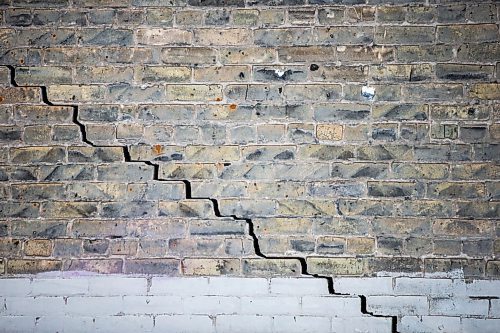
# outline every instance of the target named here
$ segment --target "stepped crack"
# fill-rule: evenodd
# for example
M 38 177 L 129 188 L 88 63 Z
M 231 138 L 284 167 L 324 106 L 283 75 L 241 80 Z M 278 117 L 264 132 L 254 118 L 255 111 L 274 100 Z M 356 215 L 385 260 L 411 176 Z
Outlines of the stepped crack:
M 345 296 L 345 294 L 335 292 L 334 288 L 333 277 L 310 273 L 308 267 L 306 259 L 302 257 L 292 256 L 268 256 L 261 252 L 258 236 L 256 235 L 253 221 L 249 218 L 240 217 L 235 215 L 223 215 L 220 211 L 217 199 L 208 197 L 196 197 L 192 195 L 191 184 L 188 179 L 181 180 L 185 185 L 185 195 L 186 199 L 199 200 L 209 200 L 212 204 L 215 216 L 222 218 L 231 218 L 236 221 L 245 221 L 248 227 L 248 235 L 252 238 L 254 250 L 256 256 L 264 259 L 281 259 L 296 260 L 300 263 L 302 275 L 326 280 L 329 294 L 334 295 Z M 79 121 L 78 105 L 70 104 L 56 104 L 49 101 L 46 86 L 34 86 L 30 85 L 22 86 L 18 85 L 15 79 L 15 67 L 10 65 L 6 65 L 10 73 L 10 84 L 14 87 L 31 87 L 40 89 L 43 103 L 50 106 L 58 106 L 71 107 L 73 111 L 72 119 L 73 123 L 79 127 L 83 142 L 90 146 L 98 148 L 111 147 L 120 147 L 123 149 L 124 161 L 127 163 L 139 163 L 153 167 L 153 180 L 161 182 L 178 182 L 179 180 L 175 180 L 163 179 L 159 177 L 159 164 L 144 160 L 136 160 L 132 159 L 127 145 L 122 146 L 110 145 L 97 145 L 88 140 L 85 125 Z M 361 313 L 374 317 L 391 318 L 392 326 L 391 333 L 398 333 L 397 326 L 397 316 L 393 316 L 377 315 L 371 312 L 367 311 L 366 301 L 366 296 L 358 295 L 361 301 Z

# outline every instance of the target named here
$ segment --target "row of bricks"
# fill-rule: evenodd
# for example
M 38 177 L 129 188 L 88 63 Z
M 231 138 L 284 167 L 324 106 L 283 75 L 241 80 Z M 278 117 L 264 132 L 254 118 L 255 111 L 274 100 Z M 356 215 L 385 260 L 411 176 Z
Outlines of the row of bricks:
M 379 142 L 425 142 L 436 143 L 445 140 L 452 140 L 456 143 L 481 143 L 493 140 L 500 140 L 500 122 L 491 125 L 479 124 L 434 123 L 430 126 L 426 124 L 413 124 L 381 123 L 350 125 L 332 124 L 315 124 L 311 123 L 246 125 L 230 124 L 233 126 L 227 126 L 211 124 L 194 125 L 168 125 L 132 123 L 128 122 L 116 125 L 89 125 L 86 138 L 90 141 L 100 145 L 111 146 L 119 146 L 123 143 L 132 144 L 190 144 L 194 145 L 209 144 L 216 145 L 253 144 L 257 143 L 270 144 L 311 143 L 320 142 L 324 143 L 342 141 L 350 143 L 370 140 L 374 143 Z M 73 144 L 83 142 L 80 128 L 75 125 L 33 125 L 31 126 L 0 126 L 0 141 L 6 146 L 59 144 Z M 287 155 L 282 159 L 294 159 L 293 155 Z
M 230 0 L 222 2 L 211 0 L 207 1 L 195 0 L 156 1 L 146 0 L 127 0 L 123 1 L 117 0 L 109 0 L 105 2 L 98 0 L 76 0 L 71 2 L 68 0 L 55 0 L 48 4 L 42 1 L 24 0 L 3 0 L 1 6 L 21 7 L 26 8 L 56 8 L 67 7 L 72 4 L 78 7 L 112 7 L 110 8 L 119 7 L 181 7 L 190 6 L 213 7 L 245 7 L 245 5 L 250 7 L 257 6 L 272 6 L 303 5 L 308 4 L 313 5 L 318 4 L 323 5 L 325 1 L 319 0 L 291 0 L 279 1 L 261 0 L 263 1 L 251 0 L 247 1 L 241 0 Z M 359 5 L 368 4 L 372 5 L 383 4 L 392 5 L 401 3 L 397 0 L 339 0 L 334 2 L 340 4 Z M 425 4 L 426 0 L 406 0 L 404 4 Z M 431 0 L 430 3 L 432 4 L 441 3 L 438 0 Z M 465 3 L 471 2 L 466 0 Z
M 164 295 L 183 296 L 275 296 L 279 295 L 298 296 L 328 296 L 327 279 L 303 277 L 297 278 L 267 278 L 209 277 L 154 277 L 108 276 L 67 276 L 63 275 L 44 278 L 40 277 L 30 278 L 3 278 L 0 287 L 0 295 L 4 297 L 69 296 L 121 296 L 125 293 L 130 296 L 160 296 Z M 395 277 L 372 277 L 368 278 L 338 277 L 333 278 L 333 287 L 336 293 L 341 294 L 350 293 L 354 295 L 379 296 L 421 296 L 425 294 L 435 298 L 444 298 L 454 296 L 476 298 L 487 295 L 493 297 L 500 296 L 499 280 L 473 280 L 469 281 L 451 276 L 447 278 Z
M 285 100 L 294 103 L 301 103 L 309 101 L 323 102 L 356 101 L 400 101 L 404 102 L 444 100 L 449 102 L 469 98 L 476 98 L 486 100 L 495 100 L 500 99 L 500 85 L 496 83 L 482 83 L 474 84 L 468 87 L 458 83 L 452 84 L 395 84 L 387 85 L 377 84 L 366 86 L 359 85 L 321 84 L 257 85 L 229 85 L 225 86 L 212 84 L 206 85 L 199 84 L 173 85 L 159 85 L 143 87 L 126 84 L 116 84 L 108 86 L 88 85 L 84 86 L 70 85 L 56 85 L 48 86 L 48 96 L 50 101 L 64 103 L 95 103 L 112 102 L 133 103 L 145 103 L 154 104 L 162 101 L 166 103 L 179 102 L 218 102 L 231 101 L 237 103 L 242 101 L 263 102 L 281 102 Z M 30 103 L 41 104 L 41 97 L 39 88 L 4 88 L 0 90 L 3 104 Z M 374 93 L 368 93 L 364 90 L 374 89 Z
M 361 317 L 360 308 L 360 299 L 354 298 L 325 296 L 321 297 L 313 296 L 292 297 L 288 296 L 270 297 L 262 296 L 258 297 L 214 296 L 159 296 L 87 297 L 72 296 L 68 297 L 47 297 L 25 298 L 11 297 L 5 298 L 6 310 L 2 315 L 21 316 L 39 315 L 96 316 L 115 316 L 119 314 L 129 315 L 146 314 L 158 315 L 163 314 L 183 314 L 228 315 L 236 313 L 242 315 L 281 315 L 314 316 L 349 317 Z M 489 300 L 473 299 L 444 298 L 429 299 L 425 296 L 368 296 L 367 301 L 367 310 L 377 315 L 385 315 L 389 313 L 401 316 L 425 316 L 429 315 L 454 316 L 471 316 L 494 318 L 500 318 L 500 301 L 496 299 Z M 461 304 L 457 309 L 455 303 Z
M 500 182 L 437 182 L 425 183 L 413 181 L 406 182 L 396 181 L 380 181 L 334 182 L 330 180 L 323 182 L 314 182 L 298 185 L 293 197 L 306 199 L 310 197 L 331 198 L 356 197 L 402 197 L 438 199 L 495 199 L 499 198 L 500 188 Z M 37 184 L 1 184 L 0 200 L 28 201 L 62 200 L 73 201 L 128 201 L 177 200 L 185 198 L 185 192 L 184 184 L 179 184 L 171 183 L 127 184 L 117 183 L 72 183 L 67 185 L 63 183 Z M 197 187 L 192 192 L 197 197 L 207 197 L 202 194 L 217 193 L 217 184 L 206 189 Z M 249 196 L 254 197 L 262 193 L 261 199 L 268 197 L 276 198 L 272 191 L 266 195 L 265 190 Z M 237 193 L 219 197 L 240 197 L 245 198 L 244 193 Z M 237 192 L 237 185 L 249 186 L 246 184 L 235 184 L 232 189 Z M 299 192 L 301 188 L 305 190 L 302 197 Z
M 35 274 L 43 272 L 68 271 L 81 271 L 110 274 L 147 274 L 169 276 L 176 276 L 180 274 L 188 276 L 218 276 L 223 275 L 257 277 L 280 276 L 301 276 L 301 265 L 298 259 L 260 259 L 246 258 L 240 259 L 232 258 L 187 258 L 179 259 L 167 258 L 127 259 L 113 258 L 111 259 L 68 259 L 64 260 L 44 259 L 9 259 L 0 261 L 0 271 L 9 274 Z M 364 258 L 344 257 L 307 257 L 308 273 L 329 276 L 373 276 L 376 272 L 377 276 L 407 276 L 446 277 L 451 274 L 461 277 L 472 278 L 497 278 L 499 273 L 500 261 L 494 260 L 455 258 L 428 258 L 422 259 L 411 257 L 394 257 L 368 257 Z
M 36 66 L 41 64 L 52 65 L 67 65 L 71 66 L 80 65 L 137 64 L 157 64 L 162 63 L 180 65 L 251 64 L 273 64 L 278 61 L 284 63 L 324 63 L 341 62 L 347 64 L 377 64 L 396 61 L 400 63 L 431 62 L 445 62 L 450 61 L 471 63 L 484 63 L 491 64 L 497 62 L 500 49 L 498 43 L 481 43 L 479 44 L 463 44 L 459 46 L 441 44 L 435 45 L 424 44 L 420 45 L 382 46 L 282 46 L 277 49 L 261 47 L 220 47 L 216 48 L 204 47 L 127 47 L 74 47 L 56 48 L 52 47 L 37 49 L 33 47 L 11 49 L 0 56 L 1 63 L 6 65 L 23 66 L 27 65 Z
M 343 215 L 352 216 L 389 216 L 418 217 L 426 214 L 433 217 L 450 218 L 497 218 L 500 208 L 500 203 L 496 201 L 459 201 L 455 198 L 446 201 L 426 200 L 414 198 L 406 203 L 404 198 L 391 196 L 386 200 L 381 201 L 376 198 L 357 199 L 327 199 L 313 198 L 305 200 L 293 199 L 234 199 L 221 199 L 219 203 L 221 213 L 225 216 L 266 217 L 296 217 L 300 216 L 309 217 L 319 216 L 323 217 Z M 213 208 L 209 200 L 194 199 L 178 201 L 87 202 L 75 201 L 46 201 L 38 202 L 16 201 L 4 201 L 0 203 L 0 211 L 2 218 L 93 218 L 97 217 L 106 218 L 124 218 L 189 217 L 210 219 L 215 217 Z
M 478 180 L 485 181 L 498 179 L 498 168 L 495 164 L 477 163 L 469 163 L 450 165 L 443 163 L 402 163 L 394 162 L 390 164 L 378 163 L 343 163 L 321 164 L 330 171 L 327 178 L 315 180 L 324 180 L 326 185 L 331 185 L 332 180 L 345 181 L 355 179 L 361 179 L 412 180 L 416 178 L 423 180 Z M 278 198 L 293 194 L 296 197 L 304 197 L 307 192 L 306 182 L 315 181 L 310 177 L 297 178 L 281 176 L 279 178 L 290 182 L 274 180 L 279 186 L 274 188 L 266 177 L 255 178 L 261 181 L 252 185 L 245 181 L 251 176 L 244 177 L 240 180 L 229 181 L 213 180 L 218 177 L 217 164 L 189 164 L 177 163 L 172 165 L 164 164 L 160 166 L 162 178 L 174 180 L 187 178 L 191 179 L 193 192 L 199 194 L 194 196 L 213 197 L 207 193 L 217 194 L 222 197 L 241 196 L 245 197 L 262 195 L 263 198 L 273 195 Z M 0 166 L 0 181 L 24 182 L 39 181 L 51 182 L 70 181 L 91 181 L 97 179 L 96 166 L 83 164 L 72 164 L 52 166 Z M 101 184 L 92 182 L 87 185 L 94 189 L 114 197 L 111 192 L 123 185 L 113 184 Z M 148 190 L 144 184 L 131 185 L 131 189 L 135 187 L 141 193 Z M 74 194 L 81 193 L 81 184 L 74 184 Z M 149 185 L 149 189 L 167 187 L 172 185 Z M 120 179 L 106 179 L 106 181 L 120 182 Z M 449 187 L 455 184 L 459 186 L 461 182 L 449 183 Z M 272 170 L 272 166 L 268 166 L 267 170 Z M 252 168 L 248 164 L 247 171 Z M 200 179 L 208 179 L 201 183 Z M 106 170 L 107 166 L 100 170 Z
M 375 123 L 404 121 L 407 126 L 409 121 L 427 125 L 429 121 L 440 122 L 456 126 L 456 121 L 460 121 L 462 126 L 477 124 L 481 124 L 491 118 L 496 119 L 497 110 L 495 105 L 489 105 L 485 102 L 473 106 L 465 104 L 448 104 L 376 103 L 371 104 L 355 103 L 314 103 L 307 105 L 288 104 L 284 105 L 268 105 L 258 103 L 254 105 L 190 105 L 186 104 L 168 105 L 160 105 L 156 104 L 139 106 L 129 105 L 121 107 L 107 104 L 79 106 L 78 115 L 79 120 L 85 122 L 86 128 L 90 131 L 97 126 L 111 126 L 107 123 L 125 123 L 120 126 L 132 125 L 130 121 L 141 124 L 152 124 L 166 122 L 170 125 L 196 125 L 201 128 L 208 126 L 210 121 L 219 121 L 218 126 L 230 125 L 237 126 L 250 123 L 261 124 L 271 121 L 278 122 L 308 122 L 363 123 Z M 19 105 L 0 105 L 0 124 L 5 125 L 65 125 L 74 124 L 72 119 L 74 111 L 71 107 L 17 104 Z
M 495 24 L 474 25 L 403 26 L 377 26 L 373 27 L 361 26 L 338 26 L 309 28 L 305 27 L 296 27 L 264 29 L 232 28 L 228 29 L 210 28 L 206 29 L 198 28 L 187 30 L 179 29 L 139 28 L 134 30 L 111 28 L 81 28 L 77 29 L 69 28 L 59 28 L 55 30 L 45 30 L 40 28 L 16 30 L 12 29 L 1 29 L 3 37 L 0 45 L 6 48 L 33 46 L 77 46 L 113 45 L 120 46 L 147 45 L 156 45 L 160 46 L 171 45 L 222 46 L 249 45 L 276 46 L 307 45 L 407 45 L 436 43 L 469 43 L 494 42 L 500 40 L 499 27 Z
M 41 26 L 48 25 L 69 26 L 105 25 L 134 26 L 145 24 L 149 26 L 219 26 L 223 25 L 240 26 L 266 26 L 299 25 L 357 23 L 367 24 L 376 22 L 380 23 L 405 22 L 416 24 L 437 22 L 442 23 L 459 23 L 463 22 L 492 23 L 497 20 L 497 7 L 495 3 L 471 4 L 460 3 L 451 5 L 385 6 L 360 7 L 356 6 L 345 7 L 337 6 L 333 7 L 323 6 L 316 8 L 312 7 L 244 9 L 237 8 L 211 9 L 202 10 L 179 8 L 150 8 L 122 9 L 109 8 L 95 9 L 68 9 L 62 10 L 17 8 L 13 9 L 6 9 L 3 13 L 4 21 L 6 26 Z
M 494 161 L 498 160 L 498 144 L 456 145 L 452 147 L 448 145 L 431 144 L 412 147 L 408 145 L 399 144 L 395 145 L 372 145 L 374 146 L 306 144 L 297 146 L 291 145 L 253 145 L 245 146 L 229 145 L 213 146 L 201 145 L 179 146 L 157 145 L 153 146 L 143 145 L 130 146 L 130 152 L 132 161 L 154 160 L 159 162 L 182 161 L 186 163 L 205 163 L 208 168 L 216 164 L 240 161 L 244 164 L 233 164 L 219 165 L 219 169 L 225 169 L 226 177 L 230 175 L 235 177 L 252 169 L 258 174 L 263 169 L 275 170 L 280 167 L 284 172 L 295 166 L 283 163 L 283 160 L 297 159 L 306 162 L 318 162 L 317 168 L 328 172 L 328 161 L 403 161 L 442 162 Z M 18 165 L 27 164 L 60 164 L 65 162 L 76 163 L 105 163 L 120 162 L 124 160 L 123 147 L 53 146 L 27 146 L 23 147 L 4 147 L 0 152 L 2 159 Z M 153 167 L 138 163 L 120 165 L 115 163 L 97 166 L 101 173 L 100 180 L 110 180 L 117 179 L 106 175 L 108 170 L 121 168 L 131 174 L 137 174 L 132 179 L 136 181 L 147 180 L 152 177 L 144 178 L 152 171 Z M 468 168 L 481 167 L 481 164 L 471 165 L 463 165 L 458 164 L 455 168 L 460 175 L 462 168 L 467 172 Z M 171 168 L 173 164 L 160 164 L 165 168 Z M 205 164 L 193 164 L 192 167 L 203 167 Z M 281 161 L 281 163 L 270 163 L 274 161 Z M 318 177 L 305 178 L 303 179 L 313 179 Z M 294 167 L 301 168 L 301 164 Z
M 120 256 L 140 258 L 202 256 L 235 257 L 248 256 L 253 254 L 253 248 L 251 239 L 247 237 L 242 239 L 210 235 L 203 238 L 194 238 L 186 239 L 168 235 L 169 239 L 143 239 L 131 238 L 115 240 L 102 239 L 104 231 L 99 235 L 100 239 L 33 239 L 25 240 L 5 238 L 0 238 L 0 256 L 5 256 L 12 259 L 30 257 L 74 258 L 76 257 L 97 258 L 105 256 Z M 302 236 L 298 233 L 292 233 L 286 237 L 276 236 L 269 232 L 262 238 L 258 230 L 260 250 L 269 255 L 277 255 L 291 251 L 298 255 L 340 257 L 348 255 L 381 256 L 389 255 L 400 256 L 441 256 L 477 258 L 492 257 L 497 256 L 500 252 L 500 241 L 489 239 L 469 239 L 457 240 L 408 237 L 404 238 L 387 236 L 369 237 L 344 237 L 322 236 L 314 238 L 309 235 Z
M 321 66 L 315 65 L 234 65 L 197 67 L 179 66 L 129 66 L 125 67 L 93 66 L 76 67 L 46 66 L 17 67 L 15 81 L 20 85 L 87 84 L 133 82 L 145 84 L 159 82 L 178 83 L 201 82 L 312 82 L 316 81 L 321 82 L 365 82 L 369 80 L 377 82 L 383 81 L 394 82 L 438 81 L 443 80 L 464 81 L 477 80 L 488 81 L 493 79 L 495 75 L 495 66 L 451 63 L 442 63 L 434 64 L 425 63 L 398 65 L 393 64 L 381 65 L 357 65 L 351 66 L 326 64 Z M 496 66 L 497 77 L 500 70 L 500 66 Z
M 391 325 L 387 318 L 373 317 L 352 317 L 348 318 L 336 317 L 330 319 L 325 317 L 311 316 L 279 316 L 243 315 L 230 315 L 208 316 L 201 315 L 117 316 L 97 316 L 93 317 L 81 316 L 42 316 L 38 317 L 30 316 L 0 316 L 0 323 L 6 332 L 58 332 L 106 332 L 119 330 L 121 332 L 163 332 L 167 330 L 202 333 L 221 333 L 237 331 L 243 333 L 253 333 L 255 328 L 264 333 L 302 333 L 306 332 L 315 333 L 349 333 L 353 329 L 363 332 L 381 333 L 390 331 Z M 500 319 L 462 318 L 455 316 L 436 316 L 403 316 L 398 326 L 399 332 L 410 333 L 417 333 L 425 331 L 436 332 L 443 330 L 451 332 L 471 332 L 476 331 L 492 333 L 496 332 Z M 251 326 L 246 323 L 252 322 Z
M 271 235 L 277 239 L 273 246 L 279 246 L 283 240 L 279 237 L 292 236 L 285 241 L 291 241 L 295 250 L 306 251 L 307 247 L 317 239 L 333 240 L 348 236 L 349 247 L 358 245 L 360 247 L 374 242 L 373 234 L 379 235 L 379 239 L 385 239 L 388 248 L 392 240 L 393 246 L 402 247 L 397 243 L 404 240 L 417 243 L 419 237 L 435 244 L 434 250 L 448 246 L 450 252 L 460 248 L 461 240 L 467 240 L 468 248 L 472 250 L 475 240 L 479 245 L 483 240 L 487 245 L 488 239 L 493 238 L 498 229 L 494 220 L 471 220 L 440 218 L 402 218 L 398 217 L 348 218 L 315 217 L 307 218 L 257 218 L 253 219 L 256 234 L 266 243 Z M 71 223 L 66 220 L 42 220 L 4 221 L 0 226 L 0 235 L 4 237 L 52 239 L 57 238 L 76 237 L 88 239 L 117 239 L 118 245 L 123 238 L 134 246 L 137 237 L 153 240 L 183 237 L 187 238 L 227 236 L 237 237 L 245 234 L 245 226 L 243 222 L 222 219 L 216 220 L 204 220 L 175 218 L 171 219 L 136 220 L 77 220 Z M 498 241 L 495 241 L 495 252 L 498 248 Z M 267 243 L 261 246 L 272 247 Z
M 167 331 L 193 333 L 230 333 L 234 332 L 251 333 L 257 331 L 264 333 L 332 333 L 349 333 L 353 326 L 352 322 L 355 318 L 355 328 L 364 331 L 369 330 L 374 333 L 388 332 L 391 326 L 390 321 L 385 318 L 366 317 L 334 318 L 315 316 L 296 316 L 290 315 L 286 316 L 240 315 L 236 314 L 215 316 L 199 315 L 161 315 L 157 316 L 139 315 L 81 317 L 77 316 L 43 316 L 36 318 L 32 316 L 0 316 L 0 324 L 9 332 L 44 332 L 51 333 L 55 331 L 60 332 L 113 332 L 117 330 L 121 332 L 163 332 Z M 483 323 L 481 327 L 485 327 Z

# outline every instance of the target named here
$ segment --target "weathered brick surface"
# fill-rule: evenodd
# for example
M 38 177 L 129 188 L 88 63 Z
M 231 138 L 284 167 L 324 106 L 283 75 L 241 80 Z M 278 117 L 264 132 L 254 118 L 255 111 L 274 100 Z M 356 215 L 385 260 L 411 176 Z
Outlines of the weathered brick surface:
M 499 9 L 496 2 L 381 1 L 242 1 L 162 1 L 140 0 L 116 1 L 0 1 L 0 66 L 0 85 L 0 272 L 7 275 L 59 270 L 178 275 L 300 275 L 303 268 L 297 258 L 304 258 L 310 273 L 325 275 L 441 274 L 460 269 L 466 277 L 498 278 L 499 232 L 499 107 Z M 420 325 L 435 326 L 418 301 L 405 313 L 404 327 L 417 325 L 414 316 L 421 316 Z M 267 261 L 257 256 L 254 239 L 263 253 L 276 257 Z M 236 330 L 237 322 L 225 317 L 221 324 Z M 446 308 L 446 302 L 430 300 L 430 305 Z M 376 304 L 392 303 L 381 297 Z

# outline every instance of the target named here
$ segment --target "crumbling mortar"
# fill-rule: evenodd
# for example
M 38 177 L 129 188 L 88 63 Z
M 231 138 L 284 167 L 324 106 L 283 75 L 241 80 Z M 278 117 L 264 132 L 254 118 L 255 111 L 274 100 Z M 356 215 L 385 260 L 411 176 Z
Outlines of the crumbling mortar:
M 192 197 L 191 183 L 187 178 L 179 181 L 184 182 L 185 194 L 186 199 L 201 200 L 209 200 L 212 204 L 215 216 L 222 218 L 231 218 L 236 221 L 244 221 L 248 226 L 248 235 L 252 238 L 255 255 L 264 259 L 283 259 L 296 260 L 300 263 L 302 275 L 326 280 L 329 295 L 340 295 L 344 296 L 350 294 L 337 293 L 334 289 L 333 277 L 317 274 L 309 273 L 306 259 L 302 257 L 288 256 L 268 256 L 261 252 L 258 236 L 256 235 L 253 221 L 249 218 L 239 217 L 235 215 L 221 215 L 217 199 L 208 197 Z M 88 141 L 85 125 L 79 121 L 78 106 L 73 104 L 54 104 L 48 99 L 47 88 L 46 86 L 27 85 L 23 86 L 18 85 L 15 78 L 15 67 L 11 65 L 4 65 L 9 69 L 10 75 L 10 84 L 14 87 L 28 87 L 39 88 L 41 91 L 42 102 L 50 106 L 58 106 L 71 107 L 73 110 L 72 119 L 73 123 L 79 127 L 82 141 L 88 145 L 95 148 L 114 147 L 121 147 L 123 150 L 124 161 L 127 163 L 139 163 L 153 167 L 153 180 L 163 182 L 178 182 L 178 180 L 161 179 L 159 176 L 159 164 L 144 160 L 132 160 L 128 146 L 104 145 L 96 145 L 89 140 Z M 391 318 L 392 322 L 392 328 L 391 333 L 398 333 L 397 326 L 397 316 L 377 315 L 367 310 L 367 303 L 366 296 L 362 295 L 356 295 L 360 298 L 361 304 L 361 313 L 375 317 Z M 148 292 L 150 287 L 150 280 L 148 280 Z

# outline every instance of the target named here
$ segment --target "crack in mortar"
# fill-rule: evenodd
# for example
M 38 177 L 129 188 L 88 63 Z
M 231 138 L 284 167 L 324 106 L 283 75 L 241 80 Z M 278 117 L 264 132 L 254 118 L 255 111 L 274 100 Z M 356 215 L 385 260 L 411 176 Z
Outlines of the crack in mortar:
M 88 141 L 85 125 L 79 121 L 79 110 L 77 105 L 71 104 L 55 104 L 49 101 L 46 86 L 29 85 L 21 86 L 17 84 L 15 77 L 15 67 L 10 65 L 4 65 L 9 69 L 10 75 L 10 84 L 14 87 L 28 87 L 39 88 L 41 91 L 42 102 L 50 106 L 58 106 L 71 107 L 73 110 L 72 119 L 73 123 L 79 127 L 82 137 L 82 141 L 92 147 L 98 148 L 111 147 L 120 147 L 123 149 L 124 161 L 127 163 L 141 163 L 153 167 L 153 180 L 163 182 L 183 182 L 185 186 L 185 195 L 186 199 L 199 200 L 208 200 L 212 203 L 215 216 L 222 218 L 231 218 L 236 221 L 244 221 L 248 226 L 248 235 L 252 238 L 255 255 L 264 259 L 287 259 L 299 261 L 302 275 L 327 280 L 328 294 L 343 296 L 350 295 L 335 292 L 334 288 L 333 277 L 317 274 L 309 273 L 306 259 L 302 257 L 290 256 L 268 256 L 261 252 L 258 236 L 256 235 L 253 221 L 249 218 L 239 217 L 235 215 L 221 215 L 217 199 L 208 197 L 192 197 L 191 184 L 189 180 L 175 180 L 161 179 L 159 176 L 159 164 L 144 160 L 132 160 L 128 146 L 106 145 L 96 145 L 89 140 Z M 361 313 L 374 317 L 391 318 L 391 333 L 398 333 L 397 326 L 397 316 L 378 315 L 367 310 L 367 300 L 365 295 L 358 295 L 361 302 Z

